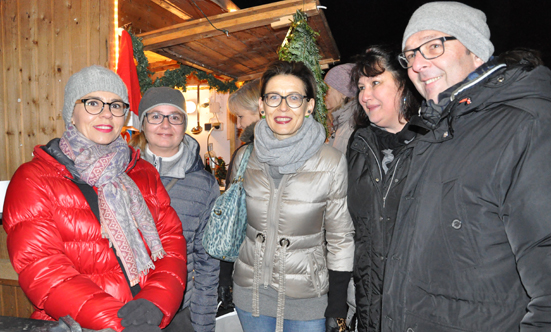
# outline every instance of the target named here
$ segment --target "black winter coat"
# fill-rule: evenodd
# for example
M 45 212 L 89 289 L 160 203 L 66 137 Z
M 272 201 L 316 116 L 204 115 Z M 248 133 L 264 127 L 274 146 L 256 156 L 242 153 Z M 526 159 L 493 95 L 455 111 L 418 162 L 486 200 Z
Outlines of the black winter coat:
M 465 82 L 449 89 L 446 93 L 452 92 L 449 103 L 439 117 L 435 106 L 424 105 L 421 114 L 425 120 L 431 119 L 435 129 L 418 140 L 414 149 L 409 174 L 405 185 L 386 268 L 382 314 L 382 331 L 434 331 L 443 332 L 476 331 L 551 331 L 551 71 L 542 65 L 533 69 L 520 66 L 509 68 L 489 62 L 471 74 Z
M 381 163 L 381 148 L 374 127 L 359 128 L 351 138 L 347 152 L 349 180 L 348 189 L 348 207 L 356 229 L 355 240 L 356 245 L 353 274 L 356 290 L 356 313 L 358 321 L 358 331 L 380 331 L 381 314 L 381 296 L 383 284 L 384 268 L 396 219 L 398 204 L 408 170 L 413 143 L 395 148 L 393 152 L 394 158 L 385 175 Z

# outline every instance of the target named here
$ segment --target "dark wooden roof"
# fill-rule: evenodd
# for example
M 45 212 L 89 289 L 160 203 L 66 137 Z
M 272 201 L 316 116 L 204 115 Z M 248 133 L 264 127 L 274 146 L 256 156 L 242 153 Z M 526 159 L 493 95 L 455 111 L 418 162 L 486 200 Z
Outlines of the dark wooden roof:
M 320 34 L 318 41 L 323 64 L 339 62 L 340 56 L 336 45 L 318 0 L 287 0 L 245 9 L 238 9 L 230 0 L 193 0 L 166 0 L 121 0 L 119 25 L 131 24 L 133 31 L 143 38 L 144 48 L 170 59 L 160 59 L 154 56 L 150 58 L 150 68 L 154 71 L 161 71 L 175 67 L 180 63 L 198 68 L 227 79 L 248 80 L 259 77 L 269 63 L 277 58 L 277 51 L 286 36 L 292 15 L 300 8 L 308 15 L 308 24 Z M 201 9 L 208 19 L 198 10 L 195 4 Z M 228 30 L 227 35 L 221 30 Z

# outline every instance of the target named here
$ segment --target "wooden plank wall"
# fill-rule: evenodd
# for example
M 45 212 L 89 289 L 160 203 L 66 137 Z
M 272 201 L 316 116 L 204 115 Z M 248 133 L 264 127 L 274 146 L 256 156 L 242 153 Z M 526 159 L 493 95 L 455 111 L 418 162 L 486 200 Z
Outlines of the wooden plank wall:
M 19 165 L 32 159 L 32 151 L 35 145 L 47 143 L 50 139 L 61 136 L 65 127 L 61 114 L 65 84 L 70 76 L 84 67 L 94 64 L 114 68 L 114 0 L 1 0 L 0 5 L 0 138 L 0 180 L 9 180 Z

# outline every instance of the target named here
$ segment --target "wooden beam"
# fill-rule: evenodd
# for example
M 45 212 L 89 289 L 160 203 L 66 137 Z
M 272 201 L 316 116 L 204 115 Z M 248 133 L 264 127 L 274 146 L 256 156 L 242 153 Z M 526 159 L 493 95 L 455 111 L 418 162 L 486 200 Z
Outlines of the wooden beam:
M 254 79 L 259 78 L 262 76 L 263 72 L 259 72 L 251 74 L 237 77 L 237 82 L 242 82 L 249 81 Z M 334 64 L 340 62 L 340 60 L 335 60 L 331 58 L 329 59 L 321 59 L 319 62 L 321 68 L 322 66 L 322 69 L 327 69 L 329 66 L 329 64 Z
M 169 0 L 150 0 L 173 14 L 187 21 L 193 18 L 193 16 L 183 11 Z
M 298 10 L 302 10 L 306 15 L 311 16 L 319 15 L 320 11 L 317 8 L 319 0 L 286 0 L 269 4 L 217 15 L 209 17 L 210 23 L 205 19 L 199 19 L 179 24 L 138 35 L 142 40 L 145 50 L 154 50 L 165 47 L 171 46 L 196 40 L 216 36 L 223 34 L 222 30 L 226 29 L 229 33 L 271 24 L 278 21 L 282 17 L 292 15 Z M 213 24 L 217 29 L 213 28 Z
M 236 78 L 215 68 L 212 68 L 203 64 L 197 62 L 191 59 L 184 58 L 180 55 L 175 53 L 168 49 L 162 49 L 160 50 L 156 50 L 156 53 L 160 54 L 164 56 L 169 57 L 178 62 L 185 65 L 198 69 L 207 73 L 215 74 L 224 80 L 232 80 Z
M 152 71 L 153 72 L 158 72 L 162 71 L 163 72 L 170 69 L 175 69 L 180 67 L 180 63 L 174 60 L 163 60 L 165 61 L 161 61 L 151 62 L 149 63 L 148 70 Z
M 281 28 L 290 26 L 292 22 L 293 16 L 294 15 L 290 15 L 283 17 L 279 18 L 279 20 L 270 24 L 273 29 L 279 29 Z

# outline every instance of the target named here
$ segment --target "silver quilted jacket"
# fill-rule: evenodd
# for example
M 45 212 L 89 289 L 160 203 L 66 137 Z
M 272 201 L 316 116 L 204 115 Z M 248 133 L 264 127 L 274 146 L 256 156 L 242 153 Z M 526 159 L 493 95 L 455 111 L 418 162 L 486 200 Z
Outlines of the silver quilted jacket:
M 342 153 L 327 145 L 323 145 L 318 152 L 293 174 L 284 175 L 277 190 L 268 172 L 268 165 L 258 161 L 254 149 L 251 154 L 244 177 L 244 186 L 247 196 L 247 208 L 248 218 L 247 235 L 240 249 L 239 256 L 234 269 L 234 282 L 241 287 L 253 288 L 253 316 L 258 309 L 258 288 L 271 286 L 278 291 L 280 299 L 286 295 L 296 298 L 313 298 L 327 293 L 329 288 L 328 268 L 335 271 L 352 271 L 354 251 L 354 228 L 347 206 L 347 169 L 346 160 Z M 238 167 L 244 148 L 236 155 L 234 167 Z

